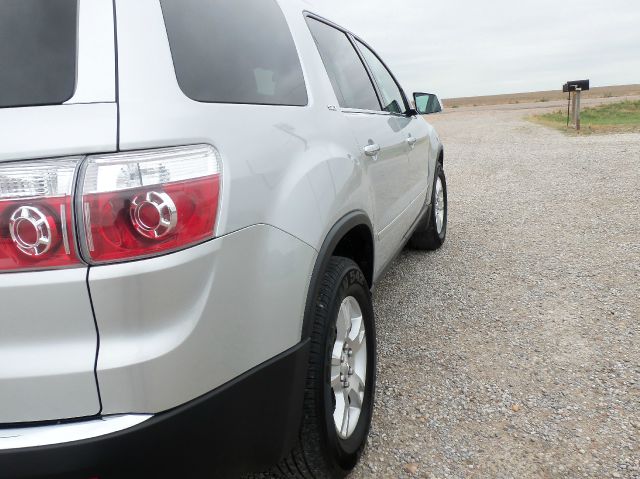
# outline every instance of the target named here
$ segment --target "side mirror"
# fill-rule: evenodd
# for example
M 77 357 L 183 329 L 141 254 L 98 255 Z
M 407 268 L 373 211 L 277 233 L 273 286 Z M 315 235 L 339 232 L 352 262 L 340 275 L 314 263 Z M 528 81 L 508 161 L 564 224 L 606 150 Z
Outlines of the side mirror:
M 414 93 L 414 98 L 417 110 L 419 114 L 424 115 L 442 112 L 442 107 L 441 103 L 439 99 L 435 94 L 427 93 Z

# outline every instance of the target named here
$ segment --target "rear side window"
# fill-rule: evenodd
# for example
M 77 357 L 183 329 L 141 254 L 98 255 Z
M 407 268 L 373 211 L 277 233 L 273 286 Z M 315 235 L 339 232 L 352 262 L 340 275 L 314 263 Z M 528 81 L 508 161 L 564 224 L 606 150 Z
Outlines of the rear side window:
M 278 105 L 305 106 L 308 100 L 302 69 L 292 36 L 283 14 L 275 0 L 161 0 L 162 8 L 179 86 L 190 99 L 203 102 Z
M 61 104 L 70 99 L 75 91 L 76 77 L 77 33 L 77 0 L 0 0 L 0 107 L 10 107 Z
M 370 78 L 361 60 L 349 39 L 345 33 L 313 18 L 308 18 L 307 22 L 318 47 L 321 56 L 341 107 L 375 111 L 380 111 L 380 104 Z

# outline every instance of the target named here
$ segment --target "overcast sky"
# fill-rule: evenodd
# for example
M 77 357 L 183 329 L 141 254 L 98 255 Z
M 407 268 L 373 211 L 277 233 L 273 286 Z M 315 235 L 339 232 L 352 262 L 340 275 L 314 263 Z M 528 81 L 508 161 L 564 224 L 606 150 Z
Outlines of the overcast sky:
M 589 78 L 594 86 L 640 83 L 640 0 L 337 0 L 306 0 L 311 9 L 360 35 L 375 48 L 394 72 L 407 91 L 433 91 L 444 98 L 559 89 L 565 81 Z

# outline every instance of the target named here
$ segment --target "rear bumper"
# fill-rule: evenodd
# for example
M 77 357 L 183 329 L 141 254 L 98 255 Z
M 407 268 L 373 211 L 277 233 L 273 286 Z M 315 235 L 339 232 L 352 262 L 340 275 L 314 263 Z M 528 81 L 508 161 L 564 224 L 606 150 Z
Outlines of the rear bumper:
M 87 267 L 59 270 L 16 273 L 0 273 L 0 409 L 0 424 L 35 422 L 91 416 L 99 413 L 100 407 L 94 368 L 97 348 L 97 333 L 86 284 Z
M 272 226 L 254 225 L 182 251 L 142 261 L 89 268 L 88 281 L 100 339 L 97 372 L 103 416 L 133 413 L 156 414 L 172 409 L 204 395 L 290 348 L 300 341 L 306 294 L 317 251 L 298 239 Z
M 308 356 L 308 341 L 304 341 L 289 350 L 196 400 L 167 412 L 153 416 L 132 427 L 116 432 L 79 441 L 60 443 L 39 447 L 6 449 L 9 439 L 3 447 L 2 438 L 12 435 L 12 430 L 0 430 L 0 479 L 61 478 L 65 479 L 167 477 L 235 477 L 241 473 L 266 469 L 284 456 L 294 445 L 301 420 L 305 375 Z

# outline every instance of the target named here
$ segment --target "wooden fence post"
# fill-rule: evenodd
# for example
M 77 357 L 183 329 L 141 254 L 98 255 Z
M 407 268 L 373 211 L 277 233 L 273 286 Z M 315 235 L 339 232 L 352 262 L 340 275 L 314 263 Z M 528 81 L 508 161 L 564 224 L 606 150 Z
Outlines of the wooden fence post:
M 580 131 L 580 113 L 581 93 L 581 89 L 577 89 L 576 92 L 576 110 L 575 114 L 576 118 L 575 122 L 577 131 Z

